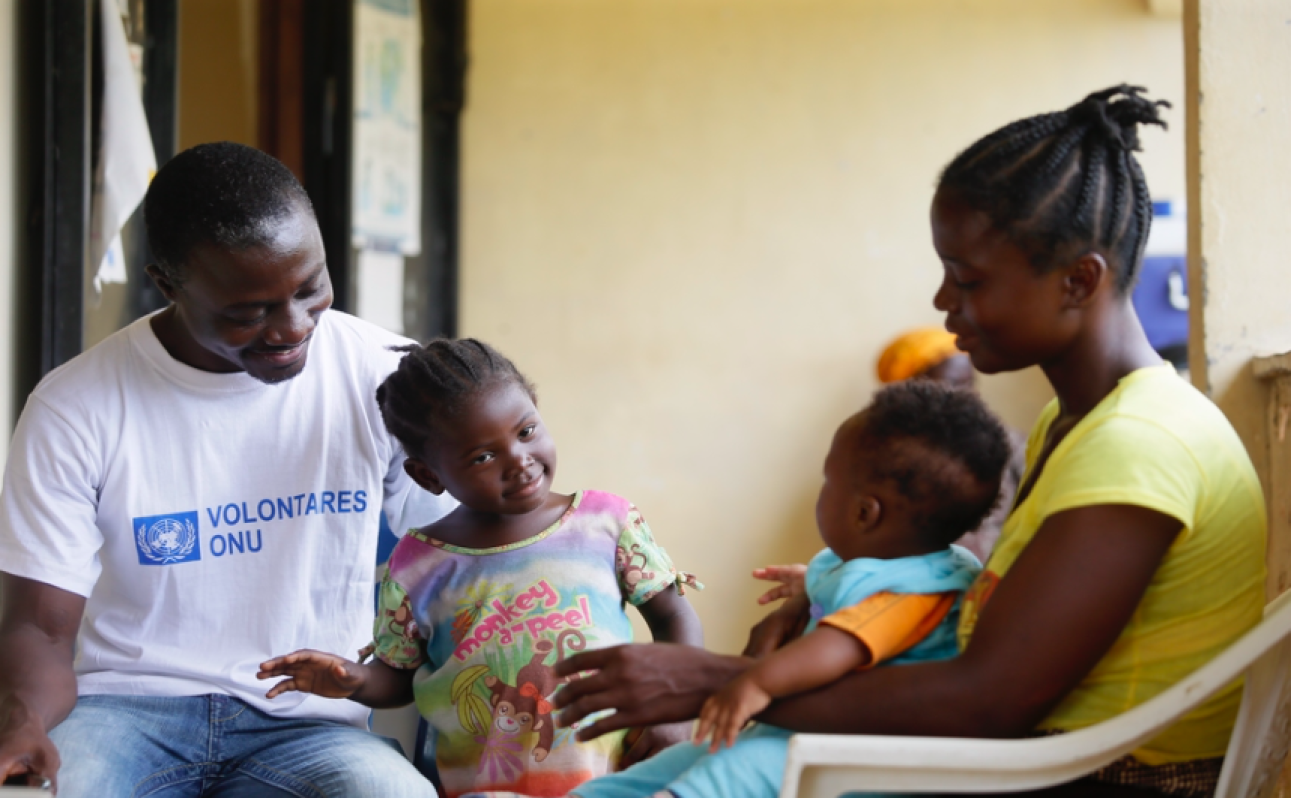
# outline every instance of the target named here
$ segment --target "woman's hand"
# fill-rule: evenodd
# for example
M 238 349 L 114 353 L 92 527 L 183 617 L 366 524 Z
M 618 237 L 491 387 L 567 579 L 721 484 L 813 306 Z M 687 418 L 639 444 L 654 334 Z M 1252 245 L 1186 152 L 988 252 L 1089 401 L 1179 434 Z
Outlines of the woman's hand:
M 361 689 L 366 680 L 366 669 L 341 657 L 313 650 L 301 650 L 263 662 L 256 677 L 261 680 L 284 676 L 290 677 L 273 686 L 265 696 L 270 699 L 291 690 L 315 694 L 330 698 L 351 698 Z
M 804 563 L 761 567 L 753 570 L 752 574 L 755 579 L 778 582 L 777 586 L 772 588 L 758 598 L 758 604 L 764 605 L 780 599 L 785 599 L 804 594 L 805 590 L 804 583 L 807 567 Z
M 763 657 L 801 635 L 809 620 L 810 603 L 805 593 L 800 592 L 788 600 L 751 629 L 749 640 L 743 652 L 743 656 L 758 659 Z
M 573 654 L 556 665 L 557 674 L 561 679 L 585 674 L 558 691 L 554 702 L 561 711 L 556 719 L 557 726 L 571 725 L 596 712 L 613 709 L 614 713 L 595 722 L 579 732 L 579 740 L 587 741 L 619 729 L 693 720 L 705 700 L 748 666 L 749 660 L 715 654 L 695 647 L 668 643 L 624 645 Z

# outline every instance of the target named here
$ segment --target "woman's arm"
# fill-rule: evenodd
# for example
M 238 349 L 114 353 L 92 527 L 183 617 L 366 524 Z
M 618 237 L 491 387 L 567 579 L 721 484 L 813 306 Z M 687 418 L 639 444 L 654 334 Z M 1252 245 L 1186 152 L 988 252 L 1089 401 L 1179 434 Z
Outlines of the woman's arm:
M 1126 505 L 1097 505 L 1051 515 L 990 598 L 967 650 L 955 660 L 884 668 L 852 674 L 828 686 L 774 703 L 759 719 L 794 731 L 993 737 L 1012 737 L 1028 733 L 1102 658 L 1124 628 L 1181 527 L 1181 522 L 1152 510 Z M 558 703 L 565 707 L 559 722 L 570 723 L 604 708 L 616 713 L 595 723 L 582 734 L 583 740 L 630 725 L 693 717 L 710 694 L 745 669 L 746 660 L 679 648 L 621 647 L 576 655 L 564 662 L 562 674 L 595 669 L 596 675 L 569 685 Z
M 695 739 L 697 743 L 712 738 L 711 750 L 716 752 L 722 742 L 733 745 L 739 732 L 753 716 L 767 707 L 773 699 L 792 695 L 832 683 L 857 668 L 871 662 L 871 652 L 859 639 L 839 629 L 823 626 L 763 658 L 708 700 L 702 709 Z
M 673 583 L 638 607 L 655 641 L 698 647 L 703 645 L 702 627 L 694 609 Z M 619 762 L 619 769 L 624 769 L 669 747 L 690 738 L 691 728 L 689 722 L 670 722 L 656 724 L 629 734 L 624 753 Z
M 773 705 L 761 719 L 794 731 L 980 737 L 1024 736 L 1064 698 L 1105 655 L 1129 621 L 1167 551 L 1182 528 L 1180 521 L 1148 509 L 1125 505 L 1101 505 L 1066 511 L 1050 516 L 993 593 L 984 609 L 965 653 L 953 660 L 880 669 L 850 676 L 830 686 Z

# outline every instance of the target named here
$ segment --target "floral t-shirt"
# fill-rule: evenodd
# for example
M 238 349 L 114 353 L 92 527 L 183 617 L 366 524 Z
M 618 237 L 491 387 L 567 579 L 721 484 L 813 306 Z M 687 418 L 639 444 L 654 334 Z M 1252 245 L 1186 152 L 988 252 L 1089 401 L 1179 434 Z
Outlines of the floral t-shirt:
M 436 760 L 440 779 L 449 798 L 471 791 L 502 790 L 533 796 L 561 796 L 583 782 L 613 770 L 621 751 L 622 734 L 609 734 L 588 743 L 577 743 L 574 727 L 556 728 L 551 709 L 557 682 L 552 666 L 571 652 L 628 643 L 633 637 L 624 602 L 640 605 L 680 581 L 667 554 L 654 542 L 650 529 L 636 508 L 625 499 L 601 491 L 575 493 L 572 503 L 558 522 L 526 541 L 491 549 L 470 549 L 447 544 L 412 530 L 400 541 L 392 555 L 381 587 L 374 643 L 376 656 L 391 667 L 419 670 L 414 679 L 415 703 L 436 736 Z

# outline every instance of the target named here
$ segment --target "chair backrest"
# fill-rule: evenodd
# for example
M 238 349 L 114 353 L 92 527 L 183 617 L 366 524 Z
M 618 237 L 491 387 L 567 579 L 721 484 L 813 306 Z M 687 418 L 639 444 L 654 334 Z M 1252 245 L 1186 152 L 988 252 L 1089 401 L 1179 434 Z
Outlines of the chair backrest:
M 1216 792 L 1216 798 L 1261 798 L 1275 782 L 1289 753 L 1290 691 L 1290 641 L 1288 635 L 1253 663 L 1247 670 L 1242 701 Z M 1289 619 L 1290 590 L 1270 603 L 1265 612 L 1266 617 L 1276 613 L 1285 613 Z

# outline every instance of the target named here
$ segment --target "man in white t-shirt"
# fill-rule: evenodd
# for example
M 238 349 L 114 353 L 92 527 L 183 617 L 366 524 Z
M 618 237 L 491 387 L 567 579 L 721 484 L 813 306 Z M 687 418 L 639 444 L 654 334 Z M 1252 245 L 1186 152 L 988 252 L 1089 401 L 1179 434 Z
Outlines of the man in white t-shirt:
M 402 449 L 384 428 L 373 392 L 399 359 L 389 348 L 406 340 L 329 308 L 333 295 L 317 222 L 304 189 L 278 160 L 242 145 L 218 142 L 179 154 L 158 173 L 145 200 L 146 225 L 154 258 L 148 272 L 172 304 L 129 326 L 47 376 L 29 397 L 14 435 L 0 498 L 0 777 L 57 781 L 62 796 L 434 796 L 434 790 L 391 742 L 366 731 L 368 713 L 361 705 L 300 694 L 270 702 L 255 676 L 261 661 L 306 646 L 352 657 L 371 637 L 374 561 L 381 509 L 397 530 L 431 523 L 451 509 L 448 501 L 418 489 L 404 474 Z

